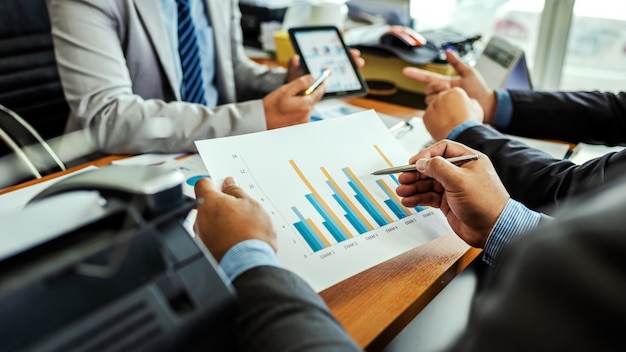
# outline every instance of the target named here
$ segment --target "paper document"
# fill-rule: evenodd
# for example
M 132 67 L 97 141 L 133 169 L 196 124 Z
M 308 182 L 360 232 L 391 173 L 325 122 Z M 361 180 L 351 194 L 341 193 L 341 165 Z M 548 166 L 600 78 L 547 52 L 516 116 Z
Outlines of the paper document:
M 393 135 L 402 143 L 400 144 L 409 152 L 411 156 L 417 153 L 433 142 L 432 138 L 426 129 L 421 117 L 414 117 L 408 120 L 377 112 L 378 118 L 389 128 L 394 128 L 398 123 L 409 122 L 409 124 Z M 345 102 L 340 99 L 328 99 L 315 104 L 311 118 L 311 122 L 335 118 L 342 118 L 348 115 L 369 110 L 352 105 Z
M 588 161 L 602 156 L 608 153 L 615 152 L 619 152 L 625 148 L 621 146 L 615 146 L 613 147 L 601 145 L 594 145 L 582 143 L 579 143 L 574 149 L 572 156 L 569 159 L 573 162 L 580 165 Z
M 372 171 L 406 163 L 410 155 L 392 135 L 373 110 L 343 117 L 245 135 L 196 141 L 197 149 L 213 179 L 220 185 L 226 176 L 234 176 L 242 188 L 265 208 L 270 215 L 278 237 L 278 257 L 287 268 L 300 275 L 318 292 L 366 269 L 452 231 L 439 209 L 421 207 L 409 208 L 402 206 L 394 191 L 397 186 L 397 175 L 371 176 Z
M 566 156 L 569 149 L 569 145 L 565 143 L 547 141 L 543 140 L 523 137 L 512 135 L 506 135 L 511 139 L 519 141 L 533 148 L 538 149 L 558 159 L 562 159 Z

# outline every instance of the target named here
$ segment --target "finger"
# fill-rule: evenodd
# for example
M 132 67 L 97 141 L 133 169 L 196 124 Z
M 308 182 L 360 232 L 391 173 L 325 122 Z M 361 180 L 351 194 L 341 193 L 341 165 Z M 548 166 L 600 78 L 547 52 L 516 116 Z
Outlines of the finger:
M 396 188 L 396 194 L 401 197 L 407 197 L 418 194 L 431 192 L 435 191 L 436 187 L 435 186 L 436 182 L 432 179 L 423 179 L 410 184 L 402 184 Z M 438 187 L 440 192 L 442 191 L 440 187 Z
M 443 80 L 426 86 L 425 89 L 424 94 L 428 96 L 435 95 L 436 95 L 451 88 L 452 86 L 452 80 L 447 80 L 443 81 Z
M 449 189 L 453 186 L 459 184 L 458 180 L 463 177 L 463 169 L 447 161 L 441 157 L 435 157 L 428 159 L 421 159 L 416 162 L 416 166 L 418 171 L 433 178 L 438 182 L 439 182 L 444 189 Z
M 434 156 L 440 156 L 444 155 L 447 148 L 447 144 L 448 140 L 443 140 L 437 142 L 429 147 L 421 151 L 409 159 L 409 164 L 415 164 L 418 160 L 426 158 L 430 158 Z
M 316 80 L 311 74 L 307 74 L 299 77 L 293 80 L 284 86 L 283 86 L 285 90 L 285 94 L 289 96 L 293 96 L 301 94 L 304 91 Z
M 311 101 L 312 104 L 321 100 L 326 91 L 326 82 L 324 82 L 310 94 L 304 97 Z
M 354 59 L 356 65 L 359 69 L 364 67 L 365 65 L 365 59 L 361 57 L 359 57 Z
M 440 74 L 421 69 L 414 67 L 404 67 L 402 73 L 407 77 L 421 82 L 428 83 L 438 80 L 445 80 L 449 78 Z
M 351 48 L 350 47 L 349 52 L 353 60 L 358 68 L 362 68 L 364 66 L 365 62 L 365 61 L 361 56 L 361 51 L 355 48 Z
M 216 190 L 216 188 L 214 182 L 209 178 L 201 178 L 195 183 L 194 188 L 194 192 L 198 201 L 199 202 L 203 202 L 202 201 L 207 195 Z
M 474 154 L 480 154 L 479 152 L 460 143 L 453 141 L 444 139 L 421 151 L 409 160 L 409 164 L 417 164 L 418 159 L 431 158 L 437 156 L 441 156 L 445 158 Z M 420 171 L 419 168 L 416 170 Z
M 430 206 L 438 208 L 441 206 L 442 194 L 433 192 L 429 192 L 427 193 L 423 193 L 407 197 L 401 199 L 401 203 L 406 207 L 425 206 Z
M 454 50 L 446 50 L 445 55 L 446 53 L 446 58 L 448 62 L 455 70 L 461 77 L 471 74 L 472 72 L 471 68 L 465 63 L 462 60 Z
M 296 54 L 290 60 L 289 64 L 290 66 L 295 68 L 300 66 L 300 56 Z
M 419 173 L 415 172 L 404 172 L 399 175 L 397 179 L 400 184 L 411 184 L 415 182 L 419 179 Z
M 426 95 L 425 100 L 426 105 L 430 106 L 434 104 L 436 101 L 438 97 L 438 95 L 436 94 L 432 94 L 430 95 Z
M 244 198 L 247 196 L 245 192 L 238 185 L 237 181 L 232 177 L 227 177 L 224 181 L 222 185 L 222 192 L 224 193 L 232 196 L 239 199 Z

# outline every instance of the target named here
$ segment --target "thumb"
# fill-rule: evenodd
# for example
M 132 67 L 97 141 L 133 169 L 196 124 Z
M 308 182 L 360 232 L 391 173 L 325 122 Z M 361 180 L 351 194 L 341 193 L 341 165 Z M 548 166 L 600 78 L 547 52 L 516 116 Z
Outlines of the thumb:
M 209 178 L 202 178 L 195 183 L 194 187 L 194 191 L 197 199 L 200 201 L 200 199 L 204 199 L 212 192 L 216 190 L 214 182 Z
M 227 177 L 224 181 L 222 187 L 222 192 L 226 194 L 230 195 L 238 199 L 243 198 L 247 196 L 245 192 L 238 185 L 237 181 L 232 177 Z
M 461 176 L 460 172 L 462 169 L 441 157 L 437 156 L 438 157 L 419 159 L 416 163 L 416 167 L 417 171 L 425 175 L 434 179 L 442 185 L 445 190 L 448 190 L 451 185 L 458 184 L 457 179 Z

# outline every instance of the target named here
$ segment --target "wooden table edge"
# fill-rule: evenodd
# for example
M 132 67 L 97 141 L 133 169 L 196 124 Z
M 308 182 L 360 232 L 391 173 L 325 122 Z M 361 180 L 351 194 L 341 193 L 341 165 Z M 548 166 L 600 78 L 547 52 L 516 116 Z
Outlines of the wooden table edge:
M 406 327 L 441 290 L 476 258 L 483 250 L 470 247 L 455 234 L 450 234 L 438 238 L 406 252 L 345 280 L 325 290 L 320 293 L 333 314 L 361 347 L 369 351 L 382 350 L 400 331 Z

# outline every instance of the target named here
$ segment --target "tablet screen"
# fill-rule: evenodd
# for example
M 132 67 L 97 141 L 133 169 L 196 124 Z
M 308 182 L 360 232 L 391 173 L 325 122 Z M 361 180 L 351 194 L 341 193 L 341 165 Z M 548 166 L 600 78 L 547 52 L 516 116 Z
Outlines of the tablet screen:
M 338 30 L 334 27 L 304 27 L 302 28 L 292 28 L 290 31 L 292 42 L 304 65 L 306 70 L 316 78 L 320 76 L 325 69 L 331 69 L 331 76 L 326 80 L 326 92 L 325 96 L 363 95 L 367 93 L 367 87 L 357 68 L 354 64 L 339 34 Z

